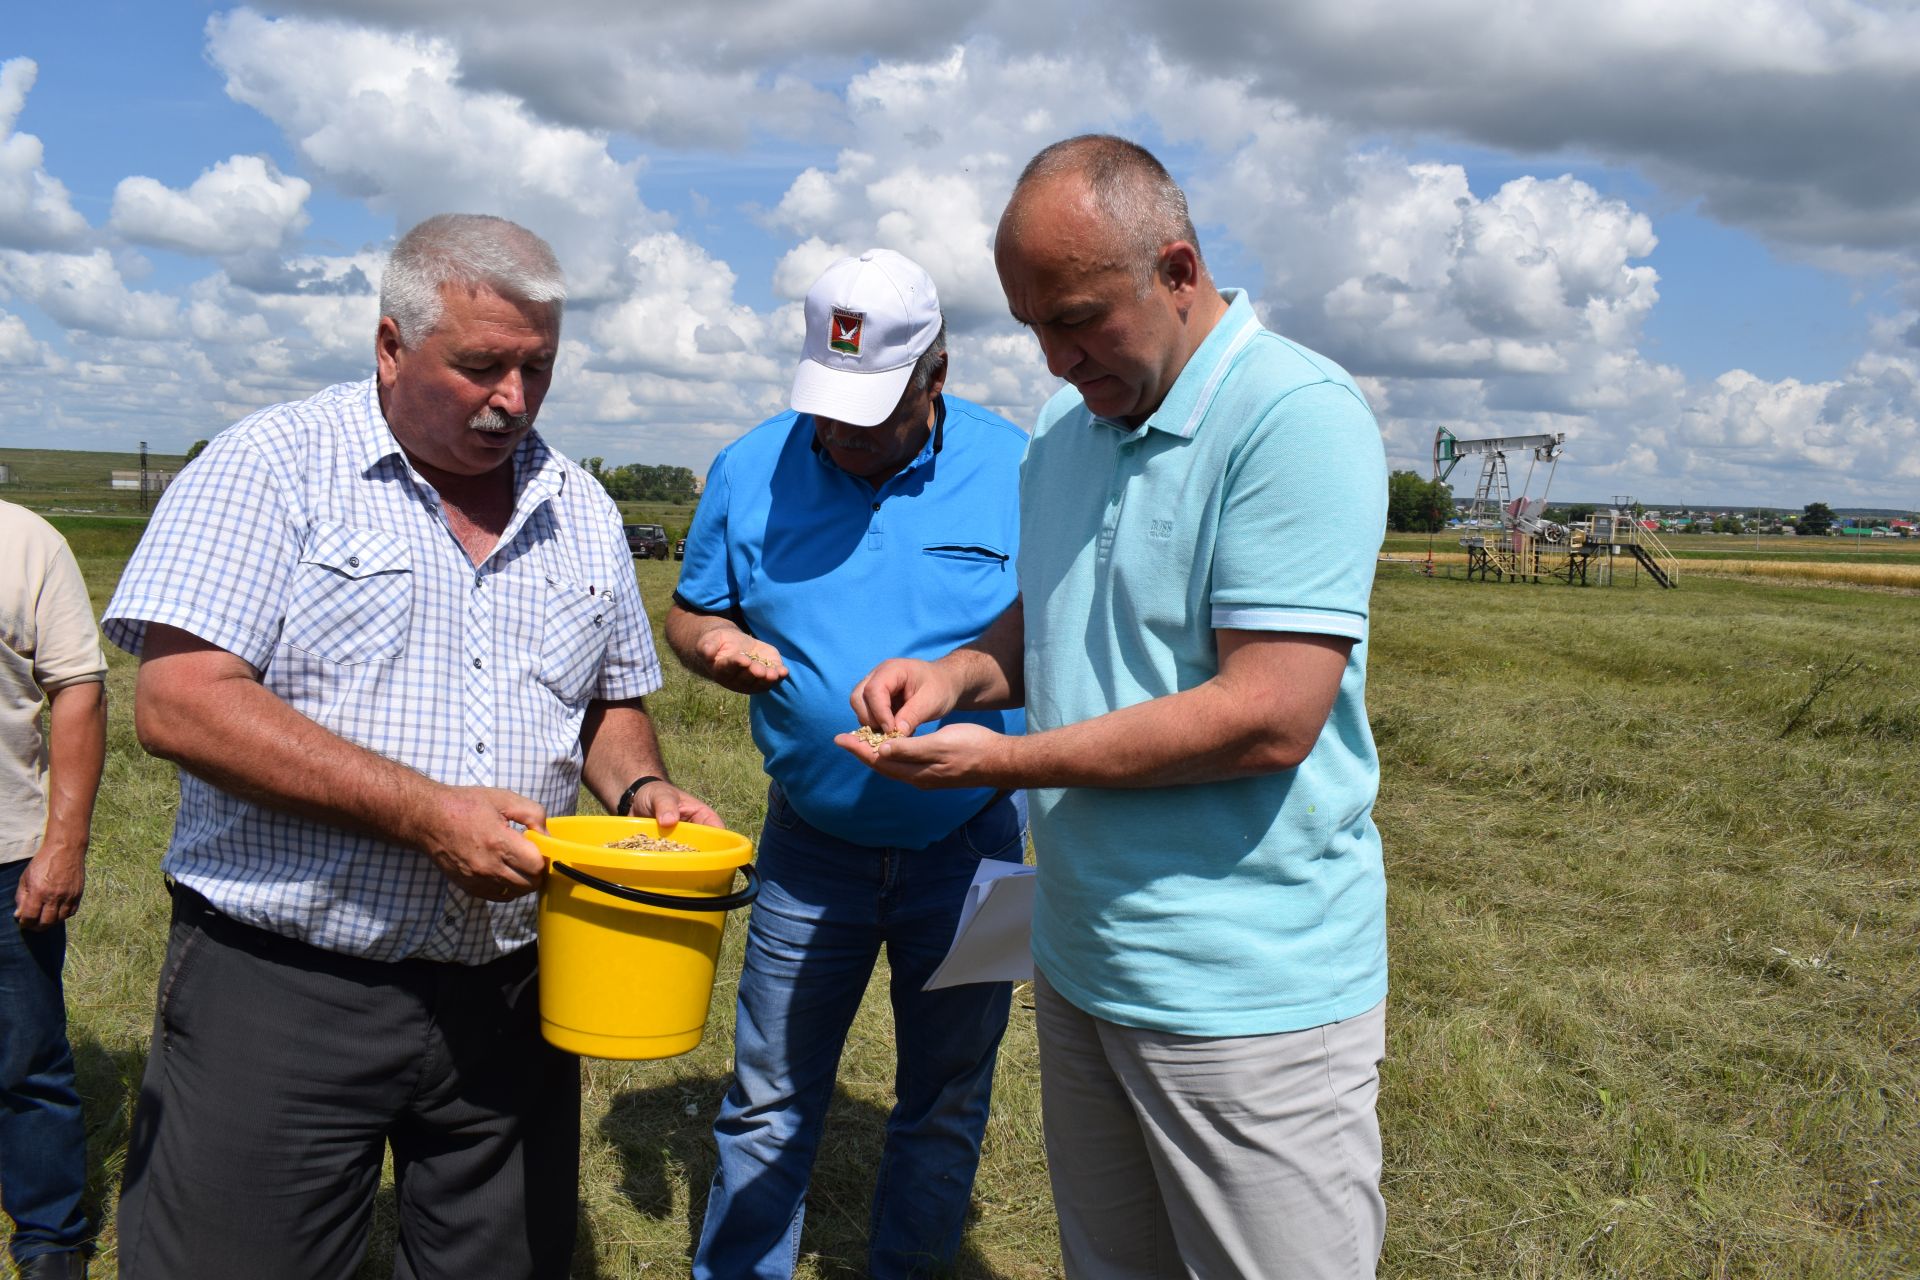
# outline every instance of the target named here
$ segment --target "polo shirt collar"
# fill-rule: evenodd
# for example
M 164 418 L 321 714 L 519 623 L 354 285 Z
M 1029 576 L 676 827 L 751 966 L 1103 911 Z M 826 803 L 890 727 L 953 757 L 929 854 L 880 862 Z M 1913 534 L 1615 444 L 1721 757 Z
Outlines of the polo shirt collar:
M 1152 429 L 1187 440 L 1195 434 L 1238 355 L 1262 328 L 1245 290 L 1223 289 L 1220 294 L 1230 306 L 1183 368 L 1160 405 L 1137 429 L 1110 419 L 1095 419 L 1137 437 Z

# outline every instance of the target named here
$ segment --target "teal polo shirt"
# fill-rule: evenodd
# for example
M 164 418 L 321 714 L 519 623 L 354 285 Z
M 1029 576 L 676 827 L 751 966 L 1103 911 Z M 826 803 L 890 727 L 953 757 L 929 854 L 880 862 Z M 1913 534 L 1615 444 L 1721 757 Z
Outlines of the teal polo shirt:
M 1200 1036 L 1239 1036 L 1298 1030 L 1363 1013 L 1386 995 L 1385 890 L 1380 838 L 1371 817 L 1379 770 L 1364 705 L 1369 595 L 1386 512 L 1386 469 L 1380 431 L 1358 388 L 1337 365 L 1261 327 L 1245 294 L 1226 290 L 1231 307 L 1187 364 L 1159 409 L 1138 428 L 1095 417 L 1070 387 L 1043 408 L 1022 470 L 1019 578 L 1024 603 L 1026 704 L 1030 731 L 1052 729 L 1197 686 L 1217 673 L 1217 629 L 1327 634 L 1355 641 L 1328 722 L 1307 758 L 1294 769 L 1253 778 L 1154 789 L 1042 789 L 1029 792 L 1039 878 L 1033 937 L 1035 960 L 1055 988 L 1078 1008 L 1116 1023 Z
M 749 632 L 778 648 L 789 677 L 750 699 L 750 727 L 768 772 L 808 824 L 857 845 L 920 849 L 950 834 L 991 800 L 990 789 L 924 791 L 878 775 L 832 741 L 858 726 L 849 702 L 853 686 L 881 661 L 895 656 L 934 659 L 975 638 L 1006 609 L 1018 593 L 1013 561 L 1019 550 L 1018 475 L 1027 436 L 1009 421 L 953 395 L 941 396 L 937 429 L 915 460 L 876 488 L 836 466 L 816 445 L 813 417 L 787 412 L 770 419 L 721 451 L 712 466 L 688 536 L 676 599 L 697 612 L 739 614 Z M 941 723 L 970 721 L 1007 734 L 1022 732 L 1022 712 L 957 713 Z

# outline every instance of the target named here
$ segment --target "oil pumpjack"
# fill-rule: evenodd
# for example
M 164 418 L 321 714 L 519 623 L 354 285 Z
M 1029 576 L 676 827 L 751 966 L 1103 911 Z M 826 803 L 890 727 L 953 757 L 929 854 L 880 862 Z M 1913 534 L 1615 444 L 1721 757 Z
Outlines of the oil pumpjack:
M 1613 556 L 1629 555 L 1662 587 L 1678 586 L 1678 563 L 1651 528 L 1634 517 L 1631 500 L 1619 500 L 1608 513 L 1568 526 L 1544 518 L 1548 493 L 1566 437 L 1564 432 L 1462 440 L 1443 427 L 1436 430 L 1433 451 L 1434 480 L 1443 482 L 1463 457 L 1480 456 L 1481 470 L 1466 521 L 1469 530 L 1460 540 L 1468 555 L 1468 579 L 1516 581 L 1554 577 L 1571 584 L 1587 584 L 1589 567 L 1596 557 L 1606 557 L 1609 578 Z M 1519 498 L 1511 497 L 1507 454 L 1529 451 L 1531 456 Z M 1528 498 L 1536 465 L 1545 461 L 1549 467 L 1539 498 Z M 1426 573 L 1433 573 L 1431 540 Z

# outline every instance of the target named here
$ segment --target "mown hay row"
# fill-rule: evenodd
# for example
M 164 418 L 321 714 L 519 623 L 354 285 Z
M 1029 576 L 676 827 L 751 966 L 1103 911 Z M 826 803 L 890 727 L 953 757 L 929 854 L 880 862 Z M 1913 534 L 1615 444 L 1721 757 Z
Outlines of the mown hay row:
M 1772 560 L 1728 559 L 1709 562 L 1687 561 L 1683 566 L 1684 571 L 1719 575 L 1811 580 L 1866 586 L 1920 589 L 1920 564 L 1872 564 L 1813 562 L 1789 562 Z

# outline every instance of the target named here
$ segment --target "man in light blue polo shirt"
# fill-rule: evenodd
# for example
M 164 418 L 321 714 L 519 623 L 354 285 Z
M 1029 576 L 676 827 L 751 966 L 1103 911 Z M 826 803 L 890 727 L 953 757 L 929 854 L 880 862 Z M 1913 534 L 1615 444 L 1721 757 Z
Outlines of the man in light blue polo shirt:
M 1021 600 L 977 640 L 934 662 L 882 663 L 855 692 L 854 709 L 872 725 L 908 733 L 955 708 L 1026 705 L 1030 734 L 1016 740 L 963 724 L 877 746 L 841 739 L 881 773 L 929 787 L 1035 787 L 1034 834 L 1040 880 L 1033 930 L 1046 1140 L 1068 1276 L 1372 1277 L 1384 1235 L 1376 1101 L 1387 975 L 1381 842 L 1370 816 L 1379 774 L 1363 701 L 1369 592 L 1385 514 L 1385 464 L 1378 429 L 1357 387 L 1336 365 L 1262 328 L 1245 294 L 1216 291 L 1198 251 L 1183 193 L 1149 152 L 1116 137 L 1079 137 L 1046 149 L 1027 166 L 999 226 L 995 257 L 1013 315 L 1034 331 L 1051 370 L 1071 383 L 1042 410 L 1022 476 Z
M 928 1274 L 950 1263 L 960 1243 L 988 1110 L 992 1071 L 1011 1002 L 1005 982 L 921 991 L 952 939 L 966 892 L 982 857 L 1018 862 L 1024 855 L 1024 800 L 989 786 L 929 794 L 874 774 L 833 746 L 836 734 L 855 727 L 845 699 L 856 681 L 880 658 L 903 652 L 934 658 L 977 634 L 1015 599 L 1019 464 L 1027 439 L 1013 424 L 943 391 L 947 365 L 944 326 L 933 281 L 905 256 L 879 249 L 830 266 L 806 298 L 807 336 L 788 411 L 760 425 L 717 456 L 691 530 L 666 638 L 690 670 L 751 697 L 750 724 L 772 784 L 758 858 L 763 889 L 751 915 L 738 997 L 734 1081 L 714 1127 L 719 1156 L 693 1269 L 696 1277 L 789 1277 L 798 1252 L 804 1200 L 845 1037 L 884 944 L 889 961 L 898 1058 L 895 1092 L 870 1223 L 869 1274 L 884 1278 Z M 998 734 L 1021 732 L 1020 712 L 981 711 L 953 718 Z

